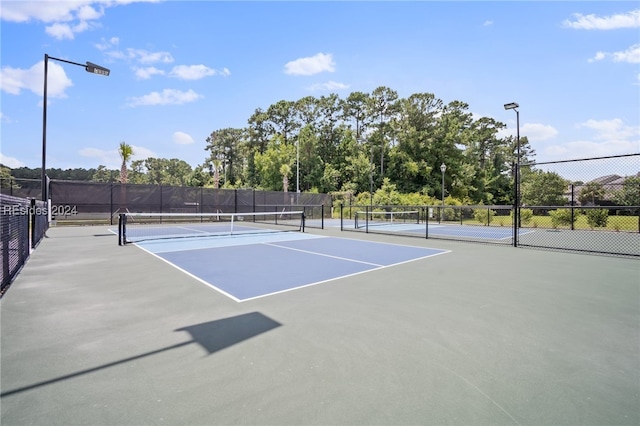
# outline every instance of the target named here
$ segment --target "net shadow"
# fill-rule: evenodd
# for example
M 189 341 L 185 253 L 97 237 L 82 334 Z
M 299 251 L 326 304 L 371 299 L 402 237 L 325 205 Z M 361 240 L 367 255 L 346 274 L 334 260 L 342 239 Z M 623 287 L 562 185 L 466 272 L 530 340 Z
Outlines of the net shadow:
M 242 342 L 283 325 L 258 312 L 252 312 L 236 316 L 180 328 L 174 331 L 187 331 L 193 339 L 187 341 L 112 362 L 25 386 L 13 389 L 0 393 L 0 397 L 6 397 L 37 388 L 58 383 L 78 377 L 121 365 L 195 343 L 199 345 L 206 350 L 208 355 Z

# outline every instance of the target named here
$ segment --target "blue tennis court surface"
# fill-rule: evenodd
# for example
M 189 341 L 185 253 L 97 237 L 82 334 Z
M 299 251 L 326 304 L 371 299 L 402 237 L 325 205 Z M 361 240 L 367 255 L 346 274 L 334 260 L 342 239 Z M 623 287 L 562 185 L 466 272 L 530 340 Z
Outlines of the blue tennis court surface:
M 513 232 L 513 226 L 507 226 L 502 227 L 492 226 L 464 225 L 447 223 L 443 224 L 435 222 L 428 224 L 428 236 L 456 237 L 485 240 L 508 240 L 512 238 Z M 361 221 L 358 228 L 360 232 L 365 232 L 367 229 L 371 232 L 398 233 L 422 235 L 426 236 L 427 230 L 427 224 L 423 223 L 387 223 L 373 222 L 367 223 Z M 339 220 L 325 220 L 325 225 L 331 227 L 339 227 L 341 224 Z M 343 220 L 342 226 L 347 229 L 353 229 L 355 226 L 353 220 Z M 519 228 L 519 236 L 533 233 L 535 230 Z
M 275 294 L 358 274 L 442 254 L 448 251 L 443 250 L 330 237 L 295 232 L 257 235 L 242 235 L 226 238 L 210 237 L 187 238 L 139 242 L 135 244 L 209 286 L 239 302 Z

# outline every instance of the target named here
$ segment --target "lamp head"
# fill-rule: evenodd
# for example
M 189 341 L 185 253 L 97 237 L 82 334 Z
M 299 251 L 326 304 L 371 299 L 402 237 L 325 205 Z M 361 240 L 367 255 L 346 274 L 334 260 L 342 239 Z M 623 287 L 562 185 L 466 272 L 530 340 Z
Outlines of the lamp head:
M 93 63 L 88 61 L 87 60 L 85 69 L 87 72 L 105 76 L 109 76 L 110 72 L 110 70 L 109 69 Z
M 441 172 L 444 173 L 446 170 L 447 167 L 443 162 L 440 167 Z
M 511 102 L 504 105 L 505 110 L 507 110 L 514 109 L 519 107 L 519 104 L 515 102 Z

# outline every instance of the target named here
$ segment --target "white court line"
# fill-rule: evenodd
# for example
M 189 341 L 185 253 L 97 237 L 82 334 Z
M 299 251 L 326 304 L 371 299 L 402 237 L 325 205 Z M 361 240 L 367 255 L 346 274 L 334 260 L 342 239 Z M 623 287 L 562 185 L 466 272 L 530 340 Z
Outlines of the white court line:
M 198 236 L 179 238 L 172 237 L 165 239 L 140 241 L 133 244 L 148 247 L 155 253 L 166 253 L 186 251 L 205 250 L 214 248 L 261 244 L 270 241 L 278 242 L 295 240 L 299 240 L 321 238 L 328 238 L 324 236 L 295 232 L 268 232 L 264 233 L 247 233 L 211 235 L 196 237 Z
M 316 252 L 305 250 L 284 246 L 279 245 L 274 243 L 263 243 L 263 244 L 294 251 L 297 251 L 310 254 L 327 257 L 356 263 L 360 263 L 380 267 L 384 266 L 384 265 L 368 262 L 337 256 L 330 255 L 323 253 Z
M 337 276 L 332 278 L 277 291 L 243 299 L 238 298 L 207 281 L 174 264 L 174 263 L 149 250 L 139 243 L 133 243 L 133 245 L 152 255 L 210 288 L 239 303 L 250 301 L 270 296 L 284 293 L 341 279 L 350 277 L 395 266 L 440 255 L 450 253 L 452 250 L 447 250 L 428 248 L 404 244 L 375 242 L 359 239 L 351 238 L 329 237 L 305 234 L 305 236 L 313 238 L 326 238 L 345 239 L 367 243 L 407 247 L 430 250 L 439 250 L 439 252 L 416 258 L 388 265 L 382 265 L 351 259 L 334 256 L 282 246 L 276 244 L 264 242 L 256 243 L 251 244 L 259 244 L 272 245 L 281 248 L 306 252 L 312 254 L 371 265 L 374 268 L 350 274 Z M 198 240 L 207 239 L 200 237 Z M 162 251 L 160 253 L 167 253 Z
M 177 228 L 186 230 L 190 231 L 194 231 L 200 233 L 208 233 L 208 231 L 205 231 L 198 229 L 182 226 L 178 226 Z
M 239 299 L 232 295 L 217 287 L 205 280 L 200 278 L 199 277 L 180 267 L 168 260 L 163 258 L 157 254 L 148 250 L 142 246 L 135 244 L 134 245 L 155 257 L 159 259 L 178 270 L 193 278 L 203 284 L 215 290 L 224 295 L 237 302 L 242 302 L 244 299 Z
M 476 385 L 466 378 L 444 365 L 437 363 L 435 364 L 448 371 L 466 383 L 478 392 L 487 399 L 511 419 L 515 422 L 516 425 L 521 425 L 508 411 L 481 389 Z
M 418 258 L 411 259 L 393 264 L 380 266 L 351 274 L 343 275 L 299 286 L 277 291 L 239 300 L 239 302 L 244 302 L 284 293 L 333 281 L 379 270 L 399 265 L 440 255 L 450 253 L 452 250 L 441 250 L 440 252 L 431 254 Z M 366 240 L 357 240 L 361 242 Z M 379 243 L 383 245 L 388 243 Z M 408 246 L 412 248 L 416 246 Z M 440 249 L 432 249 L 436 251 Z M 355 262 L 355 260 L 350 260 Z

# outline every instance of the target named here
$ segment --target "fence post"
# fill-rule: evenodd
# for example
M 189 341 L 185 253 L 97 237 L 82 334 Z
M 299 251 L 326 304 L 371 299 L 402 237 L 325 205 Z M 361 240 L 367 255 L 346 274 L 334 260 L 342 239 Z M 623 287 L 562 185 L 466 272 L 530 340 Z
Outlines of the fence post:
M 425 239 L 428 239 L 429 237 L 429 211 L 430 207 L 426 205 L 425 210 Z
M 368 233 L 369 215 L 369 205 L 365 206 L 365 232 Z
M 571 230 L 574 230 L 574 208 L 575 204 L 574 199 L 574 184 L 570 184 L 571 188 Z
M 36 213 L 35 215 L 36 209 L 36 201 L 33 197 L 30 201 L 29 219 L 31 224 L 30 241 L 30 246 L 33 250 L 35 247 L 37 237 L 36 236 Z
M 109 181 L 108 186 L 109 184 L 110 194 L 109 214 L 109 217 L 110 225 L 113 225 L 113 218 L 114 214 L 113 205 L 113 183 Z
M 0 288 L 4 288 L 5 285 L 9 283 L 10 279 L 10 257 L 9 250 L 11 235 L 9 229 L 10 228 L 9 223 L 3 223 L 3 226 L 0 227 L 0 242 L 2 245 L 2 282 Z M 13 218 L 3 214 L 1 215 L 3 216 L 0 220 L 9 222 L 13 220 Z

